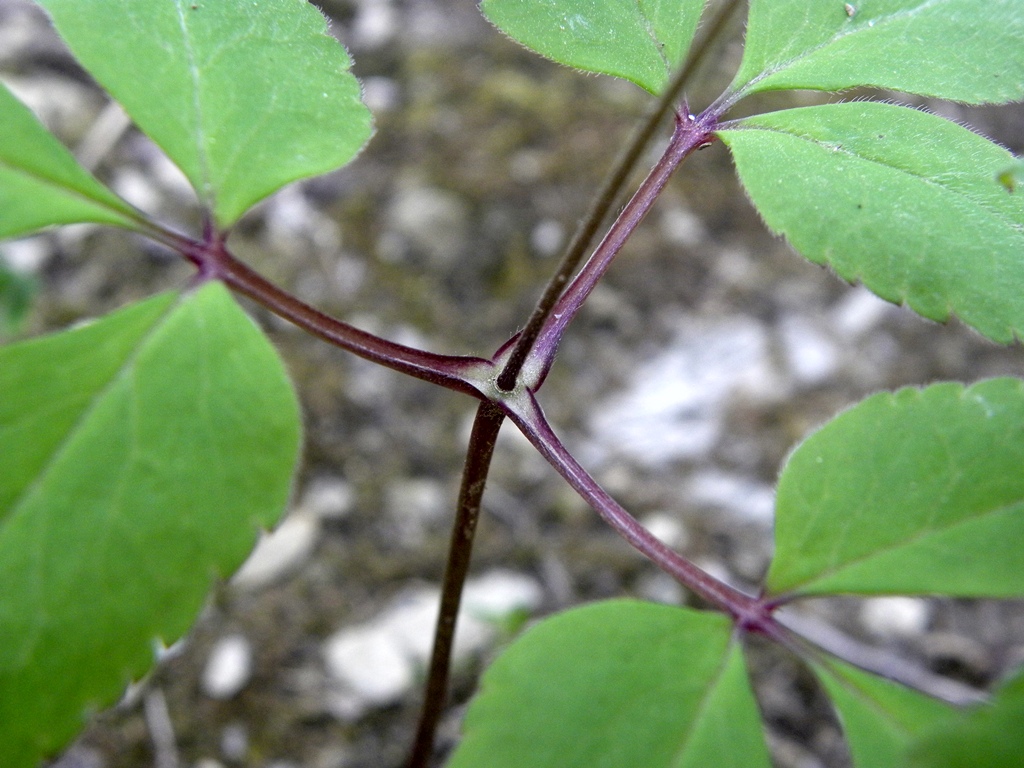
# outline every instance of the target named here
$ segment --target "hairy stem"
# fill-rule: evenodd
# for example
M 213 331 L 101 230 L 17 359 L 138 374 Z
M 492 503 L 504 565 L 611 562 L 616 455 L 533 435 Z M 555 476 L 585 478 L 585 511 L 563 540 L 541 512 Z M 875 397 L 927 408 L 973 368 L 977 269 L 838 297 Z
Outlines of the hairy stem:
M 496 381 L 497 388 L 508 393 L 513 389 L 524 364 L 555 304 L 597 233 L 600 225 L 621 193 L 630 175 L 636 167 L 662 121 L 674 108 L 682 92 L 721 34 L 733 12 L 740 4 L 740 0 L 728 0 L 718 11 L 699 43 L 694 46 L 685 64 L 680 68 L 654 108 L 639 127 L 605 179 L 592 205 L 570 243 L 556 272 L 549 280 L 529 319 L 517 337 L 513 349 Z
M 606 492 L 569 452 L 553 432 L 532 393 L 525 391 L 503 403 L 507 414 L 534 446 L 614 530 L 643 555 L 710 605 L 732 616 L 738 627 L 745 631 L 756 632 L 782 642 L 786 640 L 785 631 L 772 616 L 772 609 L 761 599 L 749 596 L 709 574 L 659 540 Z
M 293 323 L 308 333 L 370 361 L 428 382 L 484 400 L 482 388 L 492 373 L 493 364 L 481 358 L 436 354 L 398 344 L 361 330 L 319 311 L 264 278 L 232 255 L 217 236 L 208 232 L 204 242 L 181 241 L 174 246 L 199 268 L 201 279 L 219 279 L 237 292 L 248 297 L 273 313 Z
M 533 349 L 524 364 L 528 377 L 527 385 L 532 389 L 538 388 L 554 360 L 559 342 L 570 321 L 574 318 L 597 283 L 605 273 L 628 239 L 648 213 L 679 164 L 697 149 L 711 142 L 716 122 L 716 114 L 704 113 L 699 117 L 677 114 L 675 129 L 664 152 L 636 192 L 624 208 L 590 258 L 552 308 L 542 327 Z
M 462 477 L 455 520 L 452 531 L 446 568 L 443 579 L 441 599 L 428 675 L 425 687 L 424 702 L 409 762 L 409 768 L 426 768 L 433 752 L 436 730 L 445 706 L 452 649 L 461 597 L 471 558 L 473 540 L 479 516 L 486 479 L 498 434 L 505 417 L 503 412 L 494 403 L 484 402 L 479 407 L 474 421 Z

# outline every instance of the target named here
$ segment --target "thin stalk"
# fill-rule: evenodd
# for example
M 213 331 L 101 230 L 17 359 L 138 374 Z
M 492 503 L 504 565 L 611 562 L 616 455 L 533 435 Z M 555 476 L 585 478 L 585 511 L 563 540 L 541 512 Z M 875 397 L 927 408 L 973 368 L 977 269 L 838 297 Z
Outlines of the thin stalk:
M 801 655 L 814 657 L 822 664 L 831 665 L 831 658 L 837 658 L 856 667 L 958 707 L 964 707 L 979 704 L 987 698 L 985 693 L 952 679 L 936 674 L 912 660 L 901 658 L 889 651 L 869 646 L 847 635 L 831 625 L 808 616 L 789 611 L 777 613 L 777 622 L 802 640 Z
M 715 113 L 704 112 L 700 117 L 677 114 L 674 132 L 664 152 L 636 192 L 624 208 L 590 258 L 557 301 L 545 321 L 535 344 L 524 366 L 529 372 L 531 389 L 536 389 L 543 380 L 554 359 L 559 342 L 569 322 L 574 318 L 593 289 L 609 267 L 628 239 L 648 213 L 680 163 L 695 151 L 712 141 L 717 117 Z
M 424 702 L 409 762 L 409 768 L 426 768 L 432 755 L 437 727 L 445 707 L 452 649 L 461 597 L 471 558 L 472 547 L 488 471 L 499 431 L 505 417 L 501 409 L 489 402 L 484 402 L 479 407 L 474 421 L 462 477 L 455 522 L 453 526 L 446 569 L 444 573 L 440 605 L 428 675 L 425 687 Z
M 514 346 L 496 380 L 496 386 L 503 392 L 512 392 L 523 366 L 555 304 L 597 233 L 600 225 L 612 207 L 654 136 L 663 119 L 674 109 L 682 92 L 724 30 L 731 16 L 742 0 L 728 0 L 717 12 L 706 32 L 692 49 L 687 61 L 678 71 L 652 110 L 634 134 L 605 179 L 584 219 L 570 243 L 556 272 L 549 280 L 528 321 L 516 338 Z
M 267 280 L 233 256 L 215 236 L 208 233 L 206 243 L 178 242 L 175 246 L 200 269 L 200 279 L 219 279 L 237 292 L 250 298 L 273 313 L 293 323 L 310 334 L 368 360 L 425 381 L 481 399 L 484 383 L 492 373 L 493 363 L 476 357 L 441 355 L 405 346 L 363 331 L 323 313 Z
M 781 642 L 785 640 L 785 633 L 762 600 L 746 594 L 709 574 L 659 540 L 606 492 L 578 462 L 555 435 L 532 393 L 525 391 L 503 403 L 506 413 L 536 448 L 548 461 L 614 530 L 643 555 L 710 605 L 732 616 L 740 629 L 761 634 Z

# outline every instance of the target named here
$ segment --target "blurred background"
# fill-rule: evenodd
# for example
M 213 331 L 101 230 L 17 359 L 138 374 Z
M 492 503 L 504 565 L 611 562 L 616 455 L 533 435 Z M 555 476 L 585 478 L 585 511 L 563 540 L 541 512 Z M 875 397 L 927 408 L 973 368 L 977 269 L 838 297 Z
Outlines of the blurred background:
M 541 400 L 557 432 L 609 491 L 664 540 L 717 575 L 754 592 L 771 558 L 773 483 L 789 450 L 814 427 L 876 390 L 1021 373 L 1020 349 L 995 347 L 958 323 L 932 324 L 806 262 L 766 231 L 738 185 L 725 148 L 717 144 L 688 160 L 570 330 Z M 53 768 L 362 768 L 400 766 L 410 741 L 473 401 L 354 359 L 255 309 L 293 374 L 305 412 L 305 456 L 288 517 L 233 580 L 218 589 L 189 637 L 165 650 L 155 672 L 92 723 Z M 236 255 L 315 306 L 377 334 L 435 351 L 488 356 L 523 323 L 602 178 L 652 99 L 632 84 L 574 72 L 528 53 L 489 26 L 472 3 L 449 0 L 339 0 L 322 4 L 335 34 L 350 50 L 378 131 L 360 157 L 339 172 L 292 186 L 247 214 L 228 240 Z M 440 748 L 451 748 L 480 670 L 526 622 L 580 602 L 622 595 L 691 606 L 695 599 L 619 541 L 510 426 L 505 426 L 485 497 L 450 712 L 444 722 Z M 157 219 L 195 233 L 199 217 L 185 179 L 71 60 L 37 8 L 26 0 L 0 0 L 0 77 L 102 180 Z M 192 270 L 175 255 L 120 231 L 79 225 L 0 245 L 1 334 L 8 340 L 44 333 L 186 283 Z M 817 601 L 801 609 L 806 622 L 829 623 L 860 644 L 882 647 L 971 686 L 986 686 L 1024 657 L 1024 612 L 1020 603 L 894 599 Z M 754 643 L 753 672 L 776 763 L 786 768 L 848 765 L 835 719 L 810 676 L 787 656 Z M 739 62 L 742 20 L 737 18 L 687 94 L 695 113 L 723 91 Z M 1024 153 L 1024 111 L 1019 107 L 972 109 L 924 104 Z M 825 100 L 821 95 L 799 94 L 743 105 L 748 110 Z

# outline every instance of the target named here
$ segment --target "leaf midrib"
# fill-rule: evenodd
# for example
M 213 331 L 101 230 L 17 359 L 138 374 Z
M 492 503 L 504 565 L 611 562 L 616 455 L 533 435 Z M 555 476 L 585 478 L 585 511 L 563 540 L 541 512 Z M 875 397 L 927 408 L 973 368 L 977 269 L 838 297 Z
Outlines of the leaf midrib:
M 167 309 L 152 320 L 150 327 L 139 339 L 131 353 L 125 357 L 124 362 L 114 370 L 108 381 L 96 390 L 96 394 L 87 400 L 79 415 L 68 428 L 64 436 L 56 443 L 49 457 L 40 467 L 32 481 L 25 486 L 21 493 L 13 498 L 8 511 L 0 522 L 1 531 L 38 490 L 68 449 L 73 437 L 91 417 L 95 411 L 125 375 L 130 375 L 138 358 L 155 334 L 159 332 L 172 313 L 180 309 L 184 297 L 180 297 L 168 305 Z
M 1002 514 L 1024 504 L 1024 495 L 1020 499 L 990 508 L 985 509 L 975 514 L 959 518 L 946 525 L 939 525 L 898 540 L 854 558 L 847 560 L 823 570 L 792 585 L 785 592 L 794 593 L 818 582 L 837 575 L 848 569 L 904 548 L 910 547 L 931 536 L 948 533 L 961 526 L 966 526 L 992 516 Z
M 126 224 L 135 223 L 134 217 L 129 216 L 128 212 L 117 207 L 111 202 L 92 197 L 82 190 L 64 184 L 58 179 L 33 170 L 27 167 L 16 164 L 4 158 L 0 158 L 0 170 L 7 170 L 16 175 L 20 175 L 49 189 L 55 190 L 80 202 L 85 202 L 114 214 Z
M 677 767 L 686 759 L 688 750 L 692 742 L 699 725 L 708 711 L 712 699 L 728 669 L 732 654 L 734 652 L 735 636 L 726 645 L 723 652 L 721 662 L 706 686 L 694 711 L 694 715 L 682 734 L 682 741 L 669 766 Z
M 201 197 L 210 209 L 214 209 L 214 196 L 210 170 L 209 158 L 206 149 L 206 136 L 200 89 L 201 81 L 196 55 L 189 32 L 184 10 L 184 4 L 179 0 L 175 4 L 182 37 L 183 47 L 187 60 L 188 74 L 192 82 L 192 107 L 195 123 L 196 153 L 201 179 Z

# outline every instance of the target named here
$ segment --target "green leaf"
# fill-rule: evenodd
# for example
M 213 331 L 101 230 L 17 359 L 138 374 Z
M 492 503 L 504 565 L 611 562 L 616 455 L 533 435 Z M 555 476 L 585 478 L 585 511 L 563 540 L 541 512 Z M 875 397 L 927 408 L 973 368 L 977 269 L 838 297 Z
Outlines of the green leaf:
M 985 381 L 968 388 L 952 383 L 874 395 L 831 421 L 799 446 L 785 465 L 778 487 L 776 503 L 775 555 L 766 580 L 771 593 L 937 594 L 1002 597 L 1024 596 L 1024 401 L 1024 381 L 1006 378 Z
M 880 103 L 858 102 L 779 111 L 741 120 L 719 134 L 732 151 L 741 180 L 770 229 L 787 237 L 797 251 L 813 262 L 830 264 L 843 279 L 860 281 L 887 301 L 906 302 L 913 310 L 931 319 L 944 320 L 953 312 L 993 341 L 1008 342 L 1024 331 L 1024 196 L 1009 194 L 996 178 L 1014 159 L 1010 153 L 959 125 L 917 110 Z
M 856 768 L 897 768 L 904 765 L 905 756 L 914 739 L 948 717 L 954 711 L 950 706 L 887 680 L 867 673 L 833 659 L 827 667 L 819 665 L 815 667 L 837 710 Z
M 94 222 L 139 230 L 137 212 L 82 168 L 68 150 L 44 128 L 29 109 L 0 84 L 0 168 L 0 238 L 19 236 L 51 225 L 84 222 Z
M 832 0 L 752 0 L 744 56 L 730 90 L 743 96 L 758 92 L 786 89 L 837 91 L 860 86 L 871 86 L 969 103 L 1008 102 L 1024 98 L 1024 6 L 1017 0 L 853 0 L 849 3 Z
M 299 426 L 296 399 L 277 354 L 219 283 L 183 296 L 163 295 L 74 330 L 0 349 L 0 445 L 4 445 L 4 466 L 0 481 L 0 737 L 4 768 L 35 767 L 40 757 L 61 747 L 82 726 L 86 712 L 110 703 L 152 664 L 154 640 L 172 643 L 188 629 L 214 580 L 232 572 L 250 551 L 259 527 L 271 527 L 284 509 L 298 452 Z
M 349 73 L 350 59 L 339 43 L 328 34 L 323 15 L 309 3 L 297 0 L 39 0 L 78 60 L 125 108 L 131 117 L 182 169 L 221 228 L 229 226 L 253 204 L 291 181 L 330 171 L 348 162 L 371 135 L 371 117 L 361 102 L 358 81 Z
M 684 60 L 691 44 L 704 6 L 704 0 L 482 0 L 481 9 L 490 21 L 511 37 L 531 49 L 558 62 L 584 70 L 621 77 L 656 95 L 665 88 L 673 72 Z
M 1024 676 L 1018 672 L 1017 676 L 1002 685 L 991 702 L 974 708 L 963 714 L 953 717 L 931 729 L 914 745 L 907 765 L 911 768 L 1019 768 L 1024 750 L 1024 688 Z
M 741 651 L 731 639 L 731 622 L 722 615 L 618 599 L 574 609 L 541 622 L 516 640 L 483 676 L 481 691 L 470 706 L 464 725 L 465 735 L 448 768 L 614 768 L 691 768 L 713 765 L 717 768 L 768 768 L 769 761 L 764 744 L 758 711 L 749 687 Z

